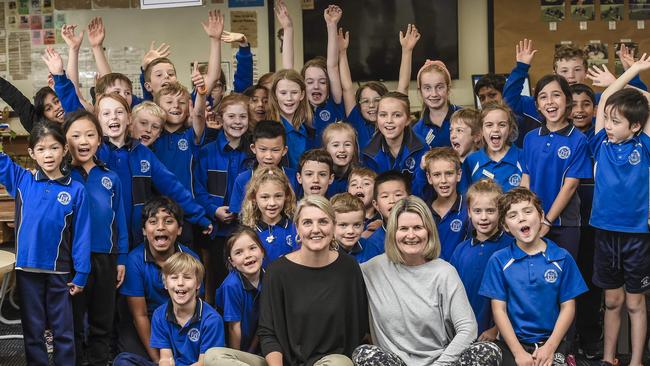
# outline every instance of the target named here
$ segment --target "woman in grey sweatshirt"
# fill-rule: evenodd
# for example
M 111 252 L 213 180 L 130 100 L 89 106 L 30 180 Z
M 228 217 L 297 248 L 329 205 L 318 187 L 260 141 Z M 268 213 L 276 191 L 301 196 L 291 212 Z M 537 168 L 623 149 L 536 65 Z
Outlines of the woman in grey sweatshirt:
M 360 346 L 353 354 L 355 365 L 397 365 L 420 366 L 458 364 L 461 358 L 472 363 L 479 360 L 492 364 L 500 359 L 498 349 L 490 344 L 480 343 L 471 344 L 477 337 L 477 323 L 462 283 L 456 271 L 450 264 L 439 258 L 440 244 L 436 228 L 430 211 L 422 200 L 413 195 L 398 202 L 392 210 L 387 229 L 385 247 L 387 252 L 361 265 L 367 289 L 371 320 L 370 325 L 372 338 L 375 346 Z

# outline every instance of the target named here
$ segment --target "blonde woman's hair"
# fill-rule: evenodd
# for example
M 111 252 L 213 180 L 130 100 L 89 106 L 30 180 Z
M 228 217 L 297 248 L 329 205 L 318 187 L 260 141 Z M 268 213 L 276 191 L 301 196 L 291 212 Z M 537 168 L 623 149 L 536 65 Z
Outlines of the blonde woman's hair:
M 297 228 L 299 223 L 301 213 L 304 208 L 309 207 L 314 207 L 320 210 L 326 214 L 330 219 L 334 226 L 336 221 L 335 218 L 335 212 L 333 207 L 329 200 L 323 196 L 317 195 L 308 195 L 303 198 L 298 202 L 293 220 Z M 330 246 L 331 249 L 337 248 L 338 244 L 333 236 Z
M 201 262 L 190 254 L 183 252 L 177 252 L 168 258 L 163 264 L 161 269 L 163 277 L 166 277 L 175 274 L 194 273 L 197 279 L 197 283 L 201 284 L 204 277 L 204 268 Z
M 279 81 L 284 80 L 291 81 L 299 85 L 301 92 L 306 93 L 306 86 L 303 79 L 297 71 L 290 69 L 285 69 L 275 72 L 269 98 L 269 116 L 271 120 L 281 121 L 281 111 L 276 94 L 277 85 Z M 313 119 L 313 110 L 309 107 L 306 95 L 301 101 L 290 122 L 295 129 L 299 129 L 304 122 L 310 124 Z
M 425 228 L 428 233 L 428 239 L 423 252 L 423 256 L 427 262 L 438 258 L 440 254 L 441 246 L 437 228 L 430 210 L 427 205 L 423 200 L 416 196 L 411 195 L 398 201 L 391 211 L 386 233 L 385 248 L 385 252 L 389 260 L 394 263 L 402 264 L 406 263 L 397 245 L 395 236 L 398 228 L 398 219 L 401 214 L 408 212 L 416 214 L 421 218 Z
M 355 128 L 350 124 L 346 122 L 337 122 L 329 125 L 325 128 L 322 134 L 322 139 L 323 147 L 326 148 L 331 138 L 332 133 L 337 132 L 346 132 L 352 137 L 353 147 L 354 147 L 352 160 L 352 164 L 358 164 L 360 160 L 359 159 L 359 148 L 357 132 Z
M 291 219 L 296 207 L 296 198 L 287 176 L 280 168 L 274 167 L 258 167 L 253 173 L 252 178 L 246 186 L 246 191 L 242 205 L 241 216 L 241 221 L 244 226 L 253 227 L 261 220 L 261 214 L 255 200 L 257 192 L 262 184 L 268 182 L 275 182 L 279 184 L 283 187 L 285 195 L 285 201 L 283 209 L 283 214 Z

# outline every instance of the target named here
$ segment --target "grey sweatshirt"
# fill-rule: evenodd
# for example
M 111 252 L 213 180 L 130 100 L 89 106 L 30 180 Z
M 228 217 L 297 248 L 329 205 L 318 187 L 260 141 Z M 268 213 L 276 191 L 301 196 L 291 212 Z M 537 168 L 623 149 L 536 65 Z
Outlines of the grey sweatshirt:
M 455 361 L 459 356 L 477 337 L 477 323 L 462 283 L 454 267 L 443 260 L 437 259 L 418 266 L 407 266 L 390 262 L 386 254 L 382 254 L 361 265 L 367 288 L 371 319 L 370 324 L 372 337 L 376 345 L 398 355 L 408 366 L 448 365 Z

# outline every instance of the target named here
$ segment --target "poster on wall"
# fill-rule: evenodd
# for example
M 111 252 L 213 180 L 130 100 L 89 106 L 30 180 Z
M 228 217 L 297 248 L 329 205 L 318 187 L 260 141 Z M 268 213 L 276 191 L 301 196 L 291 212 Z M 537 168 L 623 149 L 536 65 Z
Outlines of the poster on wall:
M 181 7 L 198 6 L 203 6 L 203 0 L 140 0 L 140 8 L 143 9 L 173 8 Z
M 606 21 L 619 21 L 623 19 L 624 7 L 624 0 L 600 0 L 600 10 L 601 14 L 600 19 Z
M 594 0 L 571 0 L 571 19 L 578 21 L 593 21 L 595 18 L 595 9 Z
M 540 0 L 541 4 L 541 15 L 542 21 L 547 22 L 558 22 L 563 20 L 565 16 L 565 0 Z
M 231 11 L 230 14 L 231 32 L 241 33 L 245 35 L 252 48 L 258 48 L 257 25 L 257 11 Z M 233 47 L 238 47 L 238 45 L 233 42 Z
M 587 57 L 588 66 L 608 64 L 608 45 L 599 41 L 592 41 L 583 48 L 584 52 Z
M 629 20 L 643 20 L 650 19 L 650 1 L 646 0 L 629 0 Z

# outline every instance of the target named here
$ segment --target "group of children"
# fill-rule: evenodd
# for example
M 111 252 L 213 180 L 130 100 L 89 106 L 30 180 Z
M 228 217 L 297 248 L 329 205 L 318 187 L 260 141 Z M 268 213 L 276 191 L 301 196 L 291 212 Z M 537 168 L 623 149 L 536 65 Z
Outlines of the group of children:
M 627 71 L 617 79 L 604 68 L 588 69 L 584 55 L 573 46 L 558 49 L 551 73 L 538 80 L 533 97 L 520 96 L 523 83 L 536 51 L 528 39 L 516 45 L 516 66 L 508 78 L 488 74 L 475 85 L 482 109 L 463 108 L 450 104 L 451 76 L 441 61 L 427 61 L 417 73 L 417 87 L 424 105 L 419 120 L 413 121 L 408 95 L 412 51 L 421 36 L 412 24 L 399 37 L 403 55 L 397 91 L 390 91 L 379 81 L 366 82 L 355 90 L 347 60 L 348 34 L 337 28 L 343 11 L 332 5 L 323 12 L 328 34 L 326 57 L 307 61 L 300 72 L 293 70 L 293 26 L 285 5 L 279 1 L 275 11 L 283 30 L 283 70 L 263 75 L 253 86 L 252 57 L 245 35 L 227 32 L 220 11 L 211 11 L 202 26 L 211 43 L 207 74 L 193 67 L 191 92 L 177 80 L 168 45 L 151 46 L 142 63 L 143 98 L 133 95 L 130 78 L 110 70 L 102 46 L 106 31 L 100 18 L 93 19 L 87 29 L 99 73 L 92 103 L 79 93 L 77 60 L 84 33 L 67 24 L 61 32 L 69 48 L 68 65 L 49 47 L 43 56 L 54 83 L 36 93 L 33 104 L 4 79 L 0 79 L 0 95 L 18 114 L 29 135 L 29 154 L 39 166 L 34 173 L 19 167 L 6 155 L 0 155 L 0 181 L 16 199 L 17 282 L 28 364 L 47 364 L 44 330 L 53 331 L 56 364 L 106 365 L 116 349 L 121 352 L 114 364 L 201 364 L 209 347 L 229 347 L 259 353 L 256 331 L 263 270 L 275 260 L 301 246 L 292 218 L 298 199 L 309 194 L 329 197 L 336 214 L 335 237 L 340 251 L 362 263 L 383 253 L 389 211 L 399 200 L 412 194 L 425 199 L 435 219 L 442 247 L 439 257 L 453 264 L 462 279 L 479 325 L 479 341 L 501 340 L 513 356 L 503 364 L 544 364 L 566 338 L 565 355 L 578 351 L 613 365 L 623 303 L 632 317 L 632 366 L 641 365 L 646 336 L 645 292 L 650 284 L 649 189 L 648 93 L 638 74 L 650 68 L 646 55 L 637 59 L 624 47 L 620 56 Z M 586 291 L 582 278 L 605 290 L 604 346 L 584 329 L 578 314 L 577 338 L 572 325 L 575 312 L 574 298 Z M 219 69 L 221 42 L 240 42 L 234 92 L 225 94 L 226 81 Z M 591 300 L 577 303 L 590 325 L 599 324 L 600 294 L 593 287 Z M 582 82 L 588 78 L 607 89 L 600 96 Z

